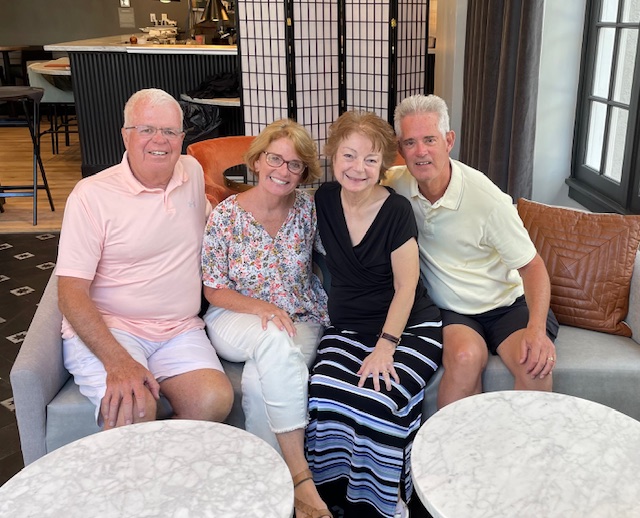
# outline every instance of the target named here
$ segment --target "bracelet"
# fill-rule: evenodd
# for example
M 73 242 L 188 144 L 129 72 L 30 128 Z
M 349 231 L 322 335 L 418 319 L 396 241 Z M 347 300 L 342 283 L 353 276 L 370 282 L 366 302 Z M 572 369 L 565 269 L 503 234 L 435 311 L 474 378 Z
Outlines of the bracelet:
M 379 335 L 378 336 L 383 339 L 387 340 L 391 342 L 396 346 L 400 344 L 401 338 L 397 337 L 394 336 L 385 332 L 384 332 Z

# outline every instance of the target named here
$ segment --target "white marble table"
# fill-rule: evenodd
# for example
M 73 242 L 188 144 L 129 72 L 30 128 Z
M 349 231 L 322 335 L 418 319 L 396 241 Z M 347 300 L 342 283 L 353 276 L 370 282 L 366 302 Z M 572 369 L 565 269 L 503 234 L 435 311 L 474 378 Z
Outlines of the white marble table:
M 575 397 L 553 393 L 506 391 L 487 393 L 463 399 L 445 407 L 425 422 L 418 433 L 411 454 L 413 480 L 419 497 L 434 518 L 608 518 L 640 518 L 640 422 L 605 406 Z
M 257 517 L 291 517 L 293 512 L 293 484 L 285 463 L 271 446 L 246 431 L 223 424 L 182 420 L 164 420 L 132 425 L 91 435 L 52 452 L 29 465 L 0 488 L 0 516 L 13 517 L 153 517 Z

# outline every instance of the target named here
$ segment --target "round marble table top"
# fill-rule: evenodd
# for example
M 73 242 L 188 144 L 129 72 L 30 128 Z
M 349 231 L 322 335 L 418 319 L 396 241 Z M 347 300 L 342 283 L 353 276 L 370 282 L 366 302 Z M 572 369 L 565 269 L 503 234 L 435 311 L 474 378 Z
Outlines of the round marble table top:
M 276 451 L 265 442 L 243 430 L 223 424 L 188 420 L 164 420 L 131 425 L 95 434 L 69 444 L 48 454 L 26 467 L 0 488 L 0 516 L 31 517 L 159 517 L 291 517 L 293 512 L 293 485 L 287 466 Z
M 640 422 L 605 406 L 575 397 L 554 393 L 515 391 L 486 393 L 466 398 L 445 407 L 425 422 L 416 436 L 411 455 L 413 479 L 418 495 L 434 518 L 572 518 L 640 517 Z

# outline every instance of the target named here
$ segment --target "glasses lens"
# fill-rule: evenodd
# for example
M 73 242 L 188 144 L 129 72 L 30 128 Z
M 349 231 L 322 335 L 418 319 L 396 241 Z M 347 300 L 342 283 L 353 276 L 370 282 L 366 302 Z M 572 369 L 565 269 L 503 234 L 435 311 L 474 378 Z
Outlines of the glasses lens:
M 295 161 L 292 161 L 288 162 L 288 167 L 289 171 L 295 174 L 299 174 L 303 171 L 305 166 L 302 162 L 294 160 Z
M 171 128 L 162 128 L 161 131 L 163 136 L 171 140 L 179 138 L 182 134 L 183 132 L 179 130 Z
M 271 153 L 265 152 L 266 156 L 266 160 L 268 164 L 269 165 L 273 167 L 280 167 L 284 162 L 284 160 L 279 156 Z
M 155 127 L 147 126 L 135 126 L 135 129 L 140 136 L 145 137 L 151 137 L 156 134 L 156 129 Z

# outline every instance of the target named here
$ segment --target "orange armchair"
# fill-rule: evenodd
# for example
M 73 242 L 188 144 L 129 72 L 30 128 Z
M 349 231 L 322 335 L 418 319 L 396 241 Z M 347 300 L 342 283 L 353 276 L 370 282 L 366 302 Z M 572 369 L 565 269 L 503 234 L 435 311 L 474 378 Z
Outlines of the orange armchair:
M 204 171 L 205 181 L 205 193 L 213 206 L 238 191 L 229 187 L 223 175 L 224 171 L 233 166 L 245 163 L 243 158 L 255 136 L 227 136 L 196 142 L 187 147 L 187 154 L 193 156 L 201 165 Z

